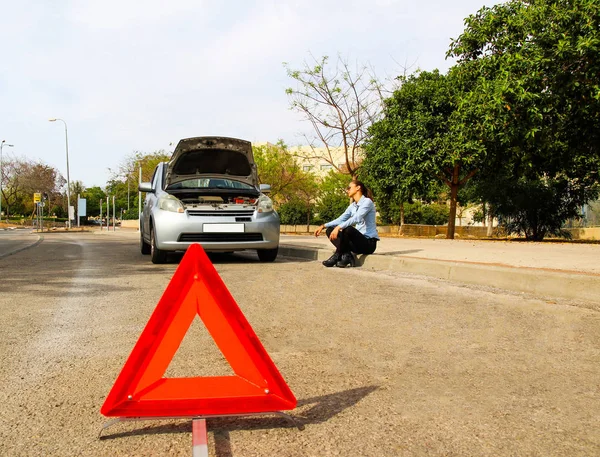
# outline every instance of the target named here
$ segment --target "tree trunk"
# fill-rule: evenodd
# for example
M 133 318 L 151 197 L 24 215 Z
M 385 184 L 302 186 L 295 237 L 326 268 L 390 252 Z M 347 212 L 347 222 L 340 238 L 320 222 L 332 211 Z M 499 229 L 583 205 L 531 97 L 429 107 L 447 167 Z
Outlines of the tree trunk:
M 404 218 L 405 214 L 404 207 L 404 202 L 401 202 L 400 205 L 400 226 L 403 226 L 404 224 Z
M 491 211 L 488 211 L 488 223 L 486 236 L 491 237 L 493 234 L 493 219 L 494 219 L 493 215 Z
M 482 221 L 483 227 L 486 227 L 486 220 L 487 216 L 486 207 L 486 202 L 482 203 Z
M 455 224 L 457 205 L 457 197 L 459 186 L 459 176 L 460 166 L 456 163 L 453 170 L 453 175 L 450 184 L 451 193 L 449 218 L 448 223 L 447 234 L 446 239 L 454 239 L 455 229 Z
M 306 232 L 309 233 L 310 233 L 310 206 L 307 206 L 307 219 Z

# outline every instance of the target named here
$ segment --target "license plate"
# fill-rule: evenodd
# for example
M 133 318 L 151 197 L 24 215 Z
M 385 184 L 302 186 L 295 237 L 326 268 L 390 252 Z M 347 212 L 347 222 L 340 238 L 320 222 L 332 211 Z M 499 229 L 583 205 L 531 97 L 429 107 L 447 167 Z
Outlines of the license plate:
M 236 224 L 233 223 L 229 224 L 203 224 L 203 233 L 242 233 L 245 231 L 244 224 Z

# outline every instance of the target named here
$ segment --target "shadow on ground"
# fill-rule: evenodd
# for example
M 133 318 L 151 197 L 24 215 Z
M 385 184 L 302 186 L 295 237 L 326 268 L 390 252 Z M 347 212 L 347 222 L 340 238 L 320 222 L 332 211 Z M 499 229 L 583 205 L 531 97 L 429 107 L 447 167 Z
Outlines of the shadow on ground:
M 267 417 L 263 416 L 220 417 L 207 419 L 207 431 L 212 431 L 214 437 L 217 457 L 233 457 L 230 442 L 229 432 L 243 430 L 259 430 L 279 428 L 304 428 L 304 426 L 322 423 L 327 421 L 346 409 L 352 407 L 364 398 L 378 389 L 378 386 L 367 386 L 325 395 L 298 400 L 296 412 L 293 416 L 294 422 L 280 416 Z M 191 433 L 191 424 L 189 419 L 184 422 L 155 425 L 148 426 L 138 429 L 103 435 L 100 440 L 109 440 L 141 435 Z

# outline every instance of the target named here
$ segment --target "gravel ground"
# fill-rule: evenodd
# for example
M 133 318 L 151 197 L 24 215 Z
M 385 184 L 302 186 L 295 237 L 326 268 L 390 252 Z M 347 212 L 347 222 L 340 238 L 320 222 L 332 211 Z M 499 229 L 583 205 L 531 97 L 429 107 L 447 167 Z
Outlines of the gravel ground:
M 220 456 L 507 456 L 596 456 L 600 454 L 600 312 L 572 302 L 552 301 L 392 273 L 375 273 L 357 269 L 325 269 L 316 262 L 281 259 L 273 264 L 259 264 L 253 254 L 212 257 L 218 271 L 299 401 L 292 414 L 306 427 L 301 431 L 277 416 L 208 420 L 210 456 Z M 178 264 L 177 259 L 164 266 L 152 265 L 128 238 L 113 236 L 48 234 L 40 245 L 0 260 L 0 317 L 4 323 L 0 328 L 0 455 L 14 456 L 119 455 L 191 455 L 191 422 L 186 420 L 121 423 L 105 431 L 105 440 L 97 437 L 106 420 L 98 411 Z M 230 370 L 199 320 L 193 324 L 167 372 L 167 376 L 229 375 Z

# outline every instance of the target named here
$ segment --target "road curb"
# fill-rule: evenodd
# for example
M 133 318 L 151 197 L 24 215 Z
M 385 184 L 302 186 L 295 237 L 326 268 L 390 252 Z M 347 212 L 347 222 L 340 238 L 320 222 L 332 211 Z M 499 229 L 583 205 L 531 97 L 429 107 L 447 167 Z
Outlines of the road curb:
M 37 234 L 38 238 L 35 242 L 31 244 L 14 250 L 3 254 L 0 254 L 0 259 L 10 256 L 28 249 L 36 246 L 40 244 L 44 239 L 43 235 L 38 235 Z
M 539 296 L 572 299 L 600 303 L 600 275 L 523 267 L 507 267 L 487 264 L 425 259 L 394 256 L 383 254 L 374 254 L 367 256 L 359 255 L 357 264 L 364 269 L 375 271 L 387 270 L 429 276 L 445 280 L 475 285 L 488 286 L 511 291 L 523 292 Z M 280 255 L 311 260 L 326 260 L 333 251 L 320 248 L 280 245 L 279 251 Z

